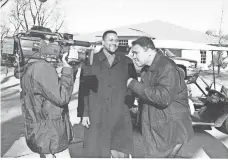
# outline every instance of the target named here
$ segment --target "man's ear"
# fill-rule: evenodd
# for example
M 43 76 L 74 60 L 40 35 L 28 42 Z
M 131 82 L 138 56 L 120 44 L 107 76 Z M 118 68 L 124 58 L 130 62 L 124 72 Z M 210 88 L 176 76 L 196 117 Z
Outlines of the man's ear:
M 102 40 L 102 46 L 104 46 L 104 40 Z

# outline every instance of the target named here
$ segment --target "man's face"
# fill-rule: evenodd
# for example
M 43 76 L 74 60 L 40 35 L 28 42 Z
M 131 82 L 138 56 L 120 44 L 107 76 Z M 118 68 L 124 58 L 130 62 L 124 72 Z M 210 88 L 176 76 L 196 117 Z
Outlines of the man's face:
M 131 48 L 131 50 L 132 54 L 134 63 L 139 67 L 143 67 L 143 66 L 147 65 L 147 63 L 149 59 L 149 57 L 148 50 L 146 50 L 139 45 L 137 44 L 135 45 Z
M 104 47 L 108 52 L 113 53 L 117 50 L 119 44 L 118 37 L 116 34 L 112 33 L 108 33 L 102 42 Z

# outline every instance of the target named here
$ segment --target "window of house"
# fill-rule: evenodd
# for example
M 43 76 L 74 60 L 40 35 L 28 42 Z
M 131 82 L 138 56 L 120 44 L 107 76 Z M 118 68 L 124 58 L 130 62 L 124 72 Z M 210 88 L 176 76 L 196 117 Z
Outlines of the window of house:
M 206 51 L 200 51 L 201 57 L 201 63 L 204 64 L 206 63 Z
M 128 40 L 119 40 L 119 46 L 128 46 Z

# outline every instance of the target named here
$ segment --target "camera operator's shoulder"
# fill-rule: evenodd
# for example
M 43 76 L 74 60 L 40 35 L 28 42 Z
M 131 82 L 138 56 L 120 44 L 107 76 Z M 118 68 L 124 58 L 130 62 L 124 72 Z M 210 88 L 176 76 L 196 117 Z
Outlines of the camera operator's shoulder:
M 53 65 L 43 60 L 38 60 L 40 61 L 36 61 L 33 66 L 33 68 L 34 66 L 36 70 L 42 70 L 43 72 L 47 71 L 51 69 L 54 69 Z
M 45 79 L 47 79 L 44 81 L 54 81 L 58 76 L 58 74 L 56 70 L 53 65 L 43 60 L 39 60 L 34 63 L 33 68 L 31 71 L 33 76 L 36 80 L 37 81 L 41 82 L 42 81 Z

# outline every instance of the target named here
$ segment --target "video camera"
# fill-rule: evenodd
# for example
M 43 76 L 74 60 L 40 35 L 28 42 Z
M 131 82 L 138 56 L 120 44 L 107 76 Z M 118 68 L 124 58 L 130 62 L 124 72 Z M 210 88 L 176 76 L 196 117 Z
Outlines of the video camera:
M 28 32 L 24 33 L 20 33 L 13 37 L 5 37 L 3 41 L 3 54 L 10 55 L 19 55 L 19 61 L 20 65 L 24 65 L 22 64 L 25 63 L 26 59 L 44 59 L 49 62 L 53 63 L 57 63 L 63 53 L 68 52 L 70 52 L 72 46 L 77 46 L 90 47 L 91 43 L 89 42 L 73 40 L 73 34 L 66 33 L 60 34 L 62 33 L 54 33 L 49 29 L 44 27 L 38 26 L 34 26 Z M 90 63 L 92 56 L 93 52 L 84 52 L 79 54 L 78 53 L 78 58 L 70 61 L 70 63 L 68 59 L 69 64 L 74 65 L 78 64 L 79 63 Z

